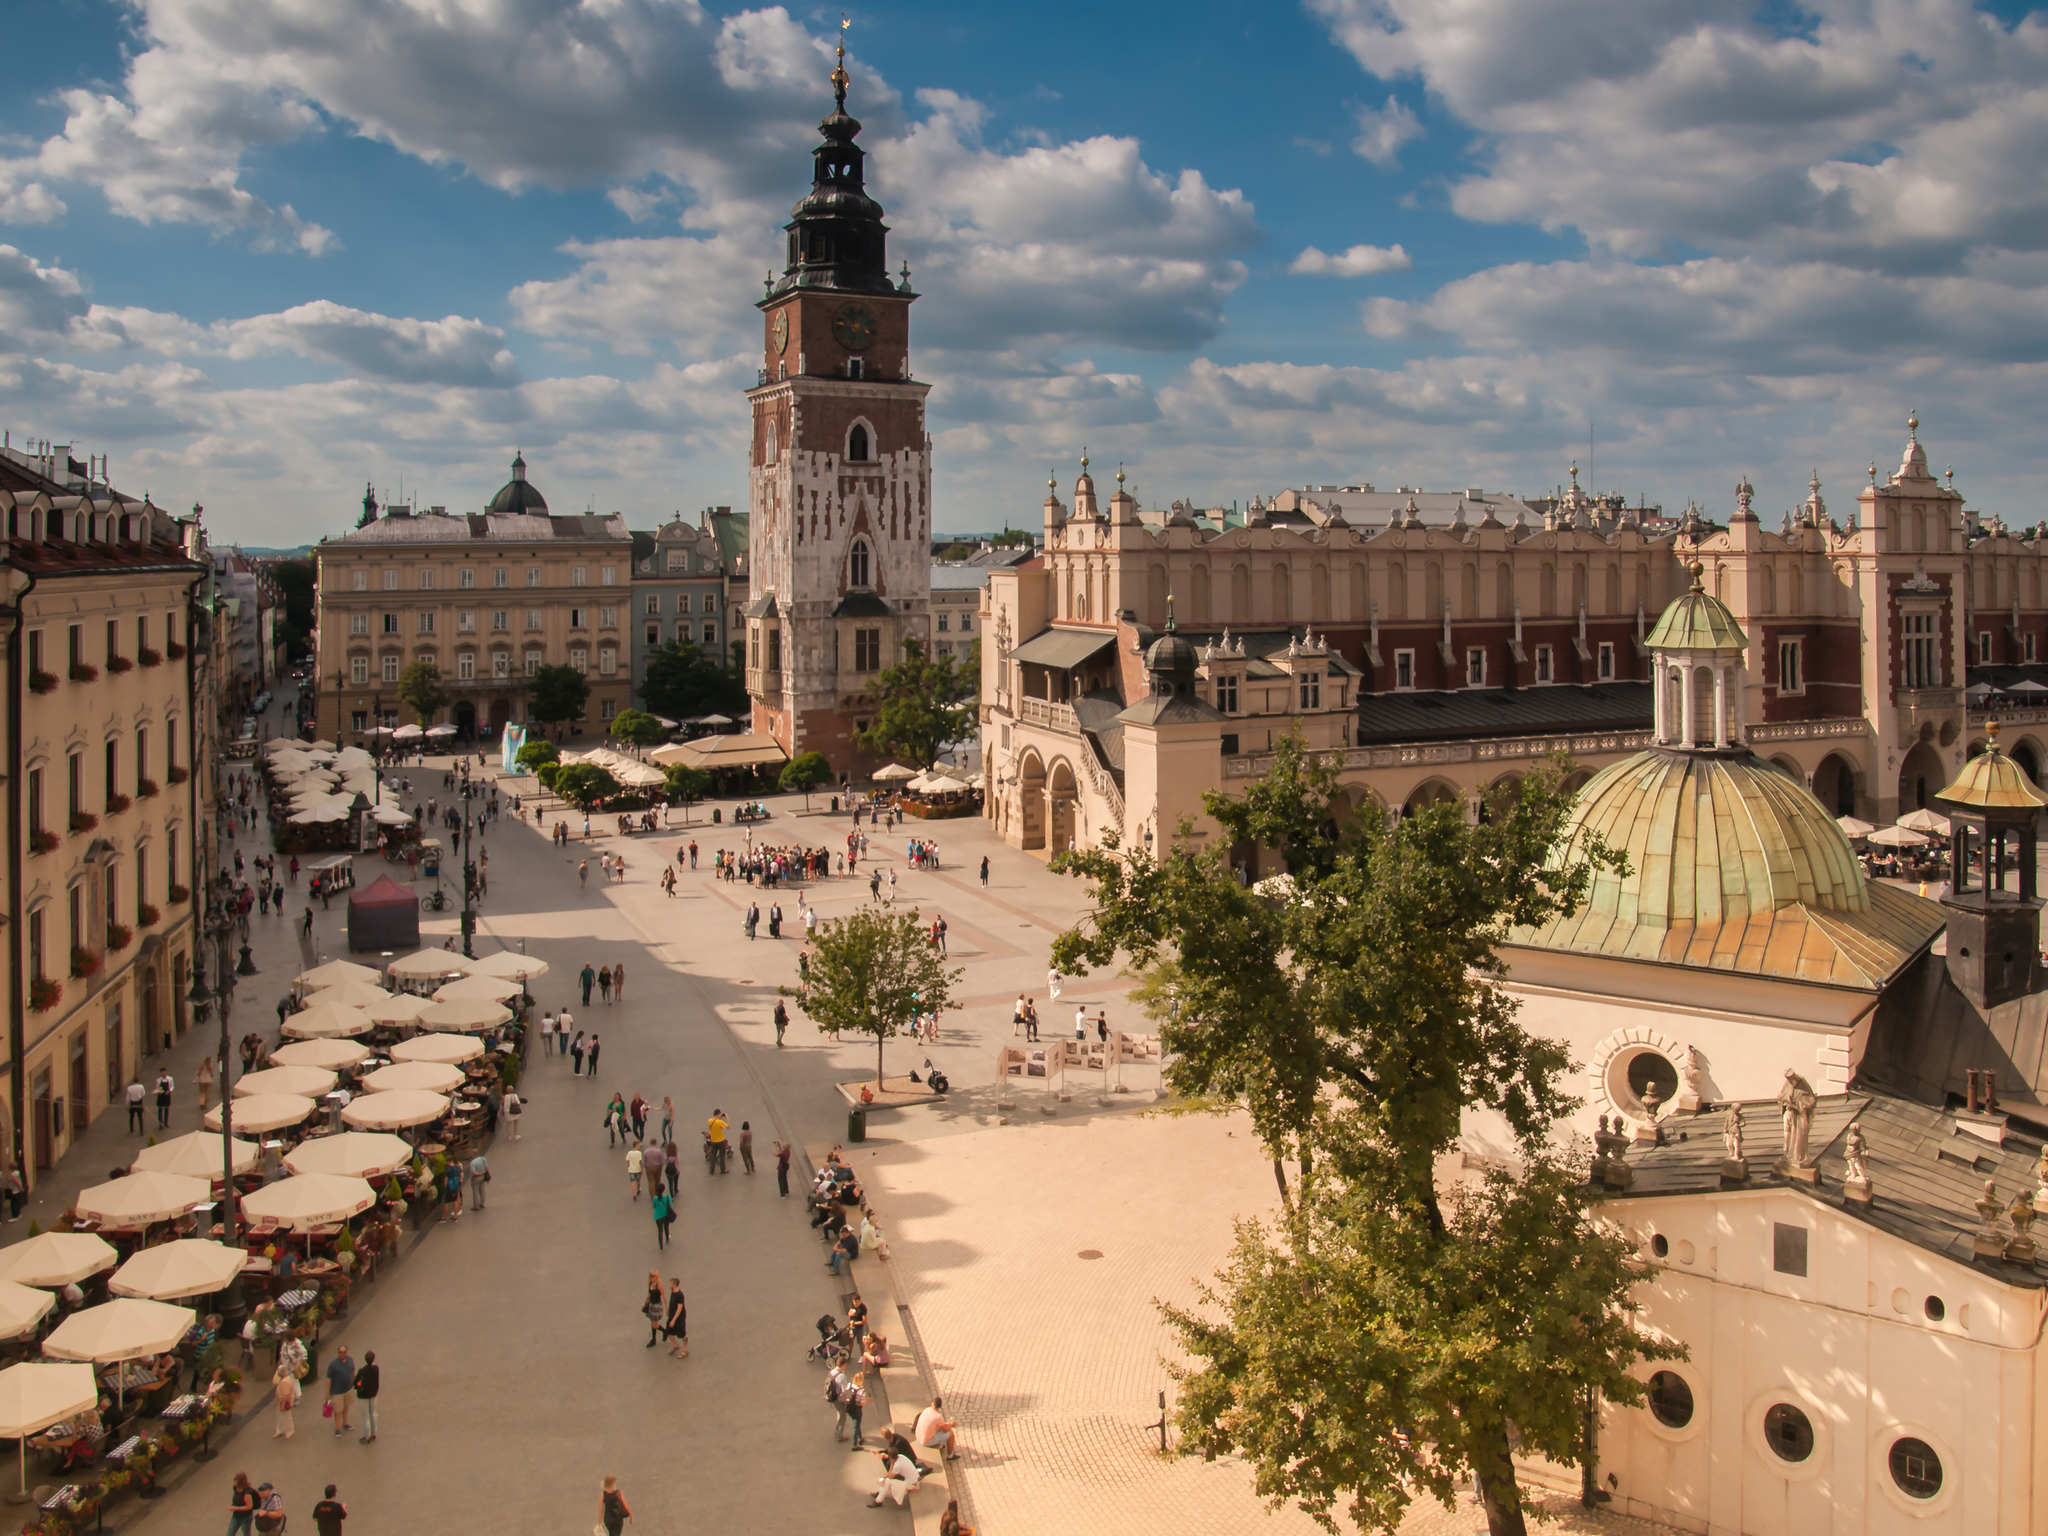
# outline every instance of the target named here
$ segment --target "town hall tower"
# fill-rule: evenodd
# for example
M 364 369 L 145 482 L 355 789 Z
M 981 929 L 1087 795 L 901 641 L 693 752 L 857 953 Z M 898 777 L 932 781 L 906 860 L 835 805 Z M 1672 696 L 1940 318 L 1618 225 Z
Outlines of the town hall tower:
M 784 271 L 770 278 L 762 300 L 763 352 L 758 384 L 748 394 L 752 409 L 746 674 L 754 730 L 768 733 L 791 754 L 822 751 L 836 773 L 868 766 L 852 737 L 872 717 L 877 674 L 900 658 L 905 639 L 929 642 L 930 450 L 923 409 L 928 385 L 912 379 L 907 316 L 913 299 L 907 266 L 894 281 L 888 271 L 883 209 L 865 190 L 860 124 L 844 110 L 848 82 L 842 46 L 832 79 L 836 110 L 820 124 L 812 189 L 792 210 Z

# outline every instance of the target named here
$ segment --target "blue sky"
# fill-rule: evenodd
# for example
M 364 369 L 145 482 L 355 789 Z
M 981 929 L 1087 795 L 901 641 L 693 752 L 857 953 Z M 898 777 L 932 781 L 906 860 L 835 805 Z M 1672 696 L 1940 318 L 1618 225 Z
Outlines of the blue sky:
M 1313 480 L 1543 491 L 1576 455 L 1599 487 L 1724 513 L 1744 472 L 1769 511 L 1802 499 L 1810 465 L 1843 511 L 1869 462 L 1895 461 L 1908 409 L 1972 502 L 2017 524 L 2034 520 L 2027 449 L 2048 397 L 2048 26 L 2025 9 L 1943 0 L 1305 0 L 1288 6 L 1044 3 L 1025 12 L 894 0 L 860 10 L 848 41 L 873 182 L 917 280 L 916 369 L 930 381 L 940 527 L 1034 520 L 1047 470 L 1127 462 L 1142 498 L 1222 502 Z M 556 508 L 622 510 L 636 525 L 744 496 L 744 420 L 761 271 L 779 260 L 781 220 L 804 187 L 838 11 L 647 0 L 14 0 L 7 34 L 17 87 L 0 107 L 0 424 L 111 455 L 117 483 L 176 507 L 203 500 L 218 537 L 284 543 L 346 526 L 365 480 L 461 508 L 482 504 L 518 445 Z

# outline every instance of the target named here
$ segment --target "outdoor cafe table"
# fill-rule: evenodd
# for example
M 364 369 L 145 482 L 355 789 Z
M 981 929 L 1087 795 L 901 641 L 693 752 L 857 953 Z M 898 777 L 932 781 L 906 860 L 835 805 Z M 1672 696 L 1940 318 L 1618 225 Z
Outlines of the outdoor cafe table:
M 69 1503 L 83 1496 L 86 1491 L 78 1485 L 67 1483 L 57 1489 L 38 1506 L 44 1513 L 54 1513 L 64 1509 Z M 104 1500 L 95 1505 L 95 1532 L 103 1530 L 103 1518 Z

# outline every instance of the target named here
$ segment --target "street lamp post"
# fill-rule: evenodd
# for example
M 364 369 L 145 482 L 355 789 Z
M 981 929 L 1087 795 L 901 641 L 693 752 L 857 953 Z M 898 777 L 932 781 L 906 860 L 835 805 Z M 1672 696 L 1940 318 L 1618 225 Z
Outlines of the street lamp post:
M 463 953 L 466 958 L 474 958 L 473 942 L 476 924 L 477 867 L 475 861 L 475 847 L 471 816 L 473 787 L 471 782 L 469 757 L 466 753 L 461 760 L 461 792 L 463 803 L 463 833 L 462 840 L 464 900 L 461 922 Z
M 241 1242 L 240 1197 L 234 1179 L 232 1089 L 229 1022 L 236 972 L 228 961 L 229 927 L 225 919 L 216 925 L 215 988 L 210 994 L 205 983 L 203 950 L 195 948 L 192 986 L 186 1000 L 195 1011 L 213 1001 L 218 1018 L 218 1059 L 217 1078 L 222 1096 L 223 1201 L 222 1224 L 223 1242 L 234 1248 Z M 237 1337 L 248 1312 L 242 1280 L 237 1276 L 228 1288 L 221 1303 L 224 1337 Z

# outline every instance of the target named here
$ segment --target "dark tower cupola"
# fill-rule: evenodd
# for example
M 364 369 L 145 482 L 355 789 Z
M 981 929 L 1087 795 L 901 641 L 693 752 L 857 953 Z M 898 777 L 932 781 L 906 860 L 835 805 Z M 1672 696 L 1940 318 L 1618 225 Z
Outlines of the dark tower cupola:
M 1980 1007 L 1991 1008 L 2030 992 L 2038 950 L 2041 898 L 2037 891 L 2036 823 L 2047 800 L 2020 766 L 1998 748 L 1996 721 L 1987 726 L 1988 745 L 1934 801 L 1950 822 L 1952 884 L 1941 903 L 1948 913 L 1947 968 L 1957 987 Z
M 844 110 L 848 78 L 842 39 L 832 80 L 836 110 L 819 124 L 821 141 L 814 150 L 813 188 L 794 207 L 788 231 L 787 262 L 783 275 L 772 283 L 762 305 L 793 289 L 823 289 L 854 293 L 885 294 L 899 291 L 888 276 L 884 211 L 864 188 L 864 152 L 855 142 L 863 125 Z

